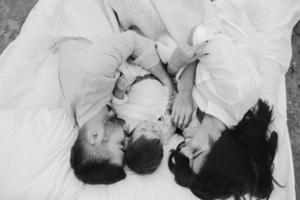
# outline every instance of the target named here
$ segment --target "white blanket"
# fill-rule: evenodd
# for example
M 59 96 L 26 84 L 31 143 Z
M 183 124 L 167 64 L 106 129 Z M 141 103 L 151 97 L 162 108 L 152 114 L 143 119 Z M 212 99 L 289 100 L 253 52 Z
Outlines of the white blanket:
M 68 118 L 61 93 L 57 72 L 58 66 L 55 53 L 51 47 L 58 41 L 66 37 L 82 37 L 93 41 L 100 36 L 119 32 L 118 26 L 111 11 L 104 1 L 98 0 L 40 0 L 30 14 L 23 27 L 19 36 L 3 53 L 0 58 L 0 160 L 1 164 L 0 177 L 0 199 L 57 200 L 67 200 L 71 199 L 88 200 L 100 199 L 107 200 L 127 199 L 132 200 L 148 200 L 181 199 L 190 200 L 197 199 L 190 191 L 177 185 L 167 167 L 165 157 L 162 165 L 155 174 L 148 176 L 139 176 L 129 172 L 126 179 L 116 184 L 108 186 L 98 185 L 99 186 L 84 185 L 75 178 L 69 164 L 69 158 L 70 150 L 77 134 L 70 119 Z M 280 135 L 279 148 L 275 162 L 275 176 L 278 182 L 286 186 L 282 189 L 277 187 L 271 199 L 295 199 L 293 166 L 290 142 L 286 122 L 286 107 L 284 73 L 288 66 L 291 54 L 290 41 L 292 27 L 299 18 L 300 14 L 300 2 L 296 0 L 266 0 L 261 3 L 243 0 L 237 0 L 238 5 L 245 7 L 253 23 L 257 28 L 257 37 L 264 41 L 261 62 L 264 67 L 263 72 L 265 83 L 263 96 L 275 103 L 276 113 L 275 126 Z M 257 15 L 257 5 L 259 5 L 261 15 Z M 174 143 L 178 142 L 179 138 L 173 138 Z

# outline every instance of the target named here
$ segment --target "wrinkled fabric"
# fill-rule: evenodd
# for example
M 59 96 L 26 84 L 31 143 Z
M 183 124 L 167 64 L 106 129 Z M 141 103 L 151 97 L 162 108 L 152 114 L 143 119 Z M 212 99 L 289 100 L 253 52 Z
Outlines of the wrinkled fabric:
M 108 104 L 112 96 L 112 92 L 119 75 L 118 68 L 124 64 L 129 56 L 133 56 L 137 58 L 134 61 L 141 67 L 150 68 L 156 65 L 160 62 L 152 41 L 140 36 L 132 31 L 127 31 L 113 37 L 109 37 L 92 43 L 78 39 L 71 39 L 58 44 L 57 45 L 57 52 L 59 56 L 59 70 L 60 80 L 64 96 L 66 100 L 66 104 L 70 106 L 71 116 L 75 116 L 77 122 L 80 127 L 99 112 L 101 111 L 104 106 Z M 146 56 L 150 59 L 141 59 Z

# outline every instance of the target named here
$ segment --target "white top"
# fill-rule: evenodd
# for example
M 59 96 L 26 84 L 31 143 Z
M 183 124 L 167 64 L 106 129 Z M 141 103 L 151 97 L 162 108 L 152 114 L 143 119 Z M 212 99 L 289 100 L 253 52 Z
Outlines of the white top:
M 207 47 L 208 55 L 201 58 L 196 71 L 195 84 L 193 90 L 193 97 L 196 103 L 201 110 L 218 118 L 229 127 L 237 124 L 250 107 L 254 105 L 259 97 L 260 93 L 259 87 L 260 85 L 260 77 L 256 69 L 256 64 L 250 56 L 250 58 L 245 55 L 243 51 L 237 49 L 233 42 L 226 35 L 220 34 L 218 37 L 210 41 Z
M 199 108 L 204 111 L 217 117 L 228 126 L 234 125 L 241 119 L 248 109 L 254 105 L 259 96 L 260 78 L 257 72 L 258 67 L 255 42 L 251 36 L 253 30 L 243 11 L 233 6 L 227 6 L 225 10 L 220 9 L 207 0 L 193 0 L 189 1 L 175 0 L 154 0 L 150 1 L 146 0 L 128 0 L 119 1 L 115 0 L 107 0 L 118 15 L 122 27 L 126 29 L 133 27 L 141 32 L 146 36 L 156 40 L 159 54 L 165 63 L 170 58 L 171 52 L 176 46 L 186 45 L 190 34 L 194 27 L 198 26 L 203 27 L 196 30 L 194 37 L 194 44 L 198 44 L 201 41 L 210 40 L 206 50 L 209 55 L 202 58 L 197 68 L 195 84 L 193 91 L 193 96 Z M 215 36 L 214 31 L 220 35 Z
M 195 85 L 193 89 L 193 96 L 196 103 L 200 109 L 218 118 L 228 126 L 236 125 L 242 118 L 249 108 L 255 104 L 260 95 L 261 78 L 259 74 L 258 47 L 257 42 L 254 37 L 254 30 L 248 19 L 244 10 L 234 4 L 226 4 L 226 7 L 217 5 L 214 12 L 220 18 L 221 28 L 217 28 L 209 26 L 206 27 L 200 26 L 195 30 L 193 38 L 193 45 L 198 44 L 204 40 L 210 41 L 204 51 L 210 54 L 201 58 L 197 67 Z M 222 1 L 216 3 L 222 4 Z
M 118 116 L 126 121 L 127 128 L 129 132 L 133 131 L 140 122 L 147 121 L 157 122 L 161 129 L 164 135 L 167 137 L 174 132 L 174 128 L 172 125 L 171 119 L 166 112 L 168 108 L 169 104 L 169 92 L 167 87 L 162 85 L 158 80 L 154 79 L 146 79 L 132 85 L 132 86 L 123 99 L 119 99 L 115 97 L 112 97 L 112 106 L 114 110 Z M 122 74 L 125 68 L 127 76 L 129 71 L 131 74 L 128 76 L 143 76 L 146 72 L 142 70 L 137 70 L 140 69 L 136 66 L 132 66 L 128 67 L 122 67 Z M 130 68 L 130 70 L 126 69 Z

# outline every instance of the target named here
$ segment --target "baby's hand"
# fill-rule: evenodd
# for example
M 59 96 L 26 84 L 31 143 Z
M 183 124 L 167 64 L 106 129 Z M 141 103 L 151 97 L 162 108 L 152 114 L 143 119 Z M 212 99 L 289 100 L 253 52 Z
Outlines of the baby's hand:
M 171 75 L 175 75 L 181 68 L 193 62 L 197 59 L 206 54 L 204 51 L 207 41 L 203 42 L 194 46 L 190 46 L 188 45 L 177 47 L 172 54 L 170 59 L 168 63 L 167 69 L 168 71 Z
M 113 93 L 114 96 L 121 99 L 125 96 L 124 95 L 130 88 L 135 79 L 134 77 L 133 77 L 129 79 L 127 78 L 123 75 L 121 75 L 118 79 L 115 86 Z
M 116 84 L 115 89 L 120 91 L 127 92 L 131 86 L 135 79 L 133 78 L 127 79 L 129 78 L 127 78 L 123 75 L 121 75 L 118 79 Z
M 172 118 L 175 125 L 182 130 L 187 127 L 189 123 L 191 120 L 193 109 L 192 111 L 193 106 L 193 102 L 191 94 L 179 93 L 175 98 L 172 111 Z

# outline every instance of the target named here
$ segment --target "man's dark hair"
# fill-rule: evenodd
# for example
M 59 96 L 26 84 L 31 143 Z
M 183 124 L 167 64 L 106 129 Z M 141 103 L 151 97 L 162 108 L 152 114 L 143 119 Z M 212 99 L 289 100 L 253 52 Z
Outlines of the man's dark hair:
M 171 171 L 175 176 L 176 182 L 182 186 L 190 188 L 193 193 L 198 197 L 202 199 L 226 199 L 233 196 L 235 200 L 239 200 L 247 194 L 262 199 L 269 198 L 274 186 L 273 182 L 279 185 L 274 179 L 272 175 L 273 169 L 273 162 L 277 146 L 278 137 L 276 132 L 269 133 L 268 127 L 272 120 L 272 110 L 264 101 L 258 100 L 257 107 L 248 111 L 240 122 L 234 127 L 225 130 L 217 141 L 213 145 L 202 166 L 199 173 L 195 174 L 189 166 L 189 159 L 180 152 L 181 145 L 171 152 L 169 159 L 169 167 Z
M 160 164 L 163 157 L 163 147 L 161 142 L 160 139 L 149 139 L 144 136 L 142 136 L 137 139 L 133 141 L 129 142 L 125 154 L 125 162 L 130 169 L 135 172 L 139 174 L 148 174 L 152 173 L 157 169 Z
M 117 165 L 112 163 L 107 159 L 101 159 L 103 160 L 93 158 L 89 158 L 88 152 L 85 152 L 84 147 L 79 137 L 78 137 L 75 143 L 72 148 L 71 153 L 71 157 L 70 162 L 76 176 L 80 180 L 85 183 L 90 184 L 111 184 L 121 180 L 125 178 L 126 174 L 122 166 Z

